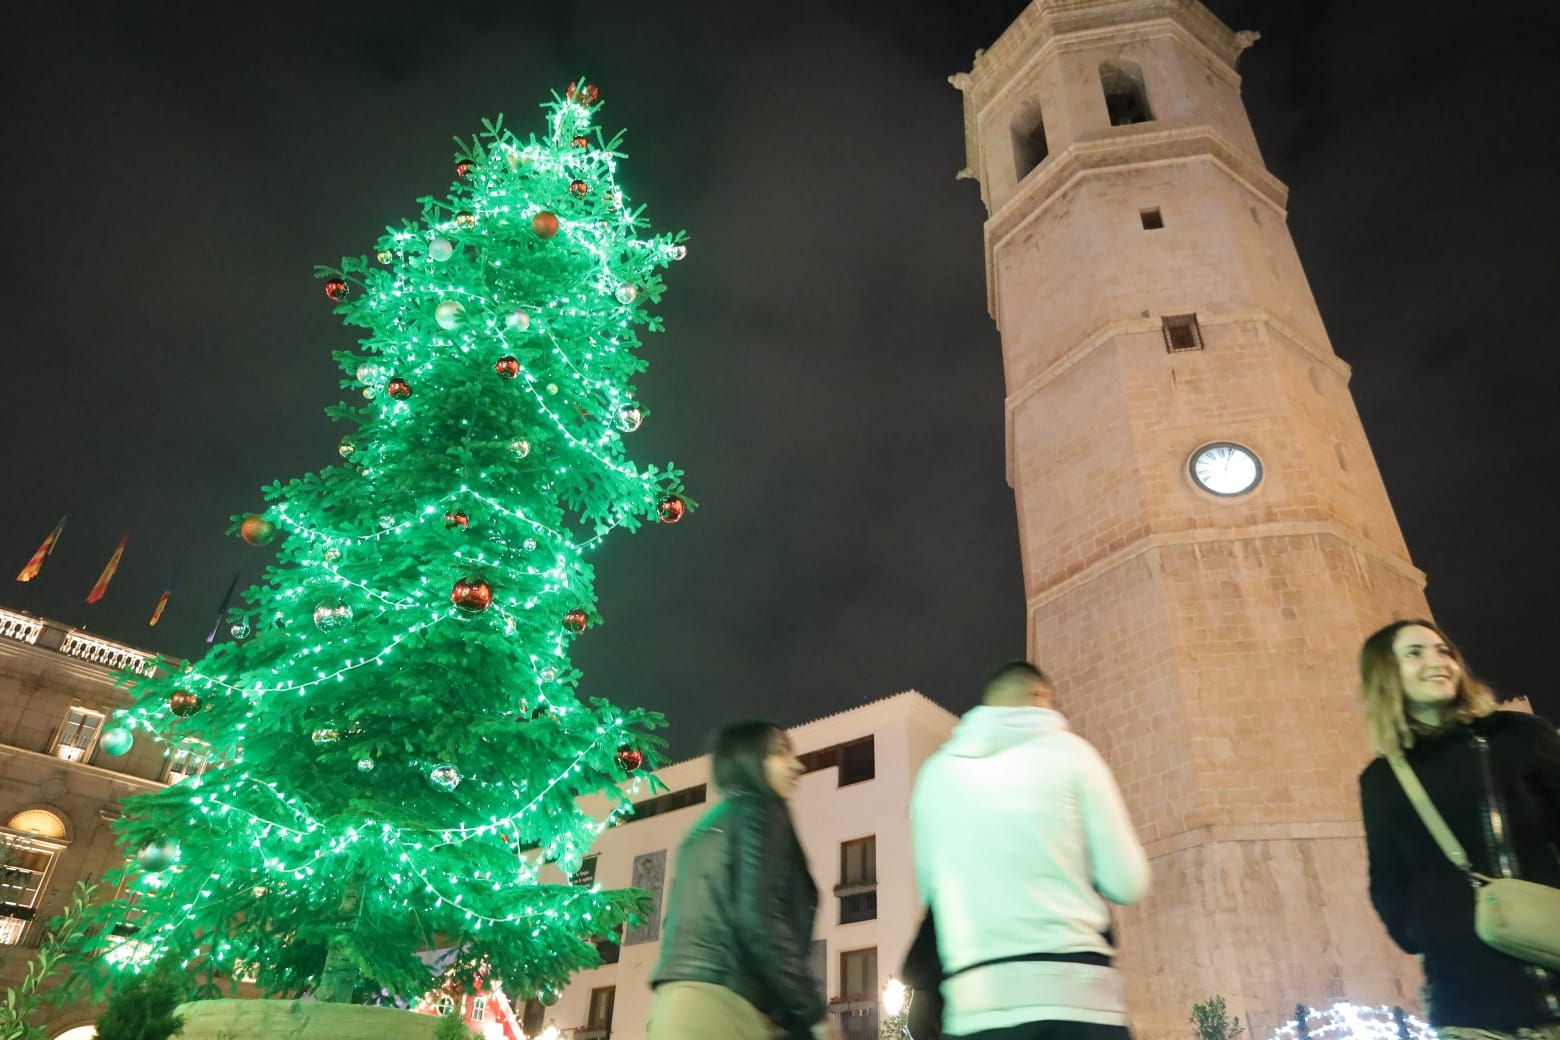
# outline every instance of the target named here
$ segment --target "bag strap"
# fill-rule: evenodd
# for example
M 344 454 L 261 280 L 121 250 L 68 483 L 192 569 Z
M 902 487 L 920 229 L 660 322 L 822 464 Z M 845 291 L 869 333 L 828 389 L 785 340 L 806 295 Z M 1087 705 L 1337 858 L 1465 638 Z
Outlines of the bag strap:
M 1475 877 L 1470 861 L 1465 850 L 1457 840 L 1432 802 L 1417 776 L 1401 754 L 1386 756 L 1402 788 L 1426 827 L 1441 850 L 1458 869 L 1471 878 Z

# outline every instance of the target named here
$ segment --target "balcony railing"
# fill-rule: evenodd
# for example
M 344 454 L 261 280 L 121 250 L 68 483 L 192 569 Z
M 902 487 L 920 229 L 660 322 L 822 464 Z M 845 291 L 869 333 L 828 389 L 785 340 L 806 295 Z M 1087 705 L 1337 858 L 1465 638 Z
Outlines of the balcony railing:
M 15 611 L 0 609 L 0 639 L 7 639 L 53 651 L 116 671 L 128 670 L 143 676 L 152 676 L 158 669 L 159 656 L 154 653 L 109 640 L 50 621 Z

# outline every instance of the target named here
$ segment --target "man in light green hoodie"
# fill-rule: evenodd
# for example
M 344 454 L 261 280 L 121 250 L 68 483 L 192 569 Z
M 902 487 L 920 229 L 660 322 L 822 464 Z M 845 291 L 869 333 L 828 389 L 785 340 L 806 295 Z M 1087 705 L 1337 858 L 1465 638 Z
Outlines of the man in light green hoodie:
M 1111 772 L 1092 746 L 1070 731 L 1066 719 L 1053 708 L 1053 684 L 1029 662 L 1013 662 L 999 668 L 987 682 L 982 704 L 964 715 L 949 741 L 922 766 L 911 801 L 915 868 L 921 896 L 934 914 L 943 981 L 945 1035 L 964 1040 L 1124 1040 L 1129 1036 L 1124 983 L 1114 967 L 1109 904 L 1128 905 L 1142 898 L 1148 887 L 1148 863 Z

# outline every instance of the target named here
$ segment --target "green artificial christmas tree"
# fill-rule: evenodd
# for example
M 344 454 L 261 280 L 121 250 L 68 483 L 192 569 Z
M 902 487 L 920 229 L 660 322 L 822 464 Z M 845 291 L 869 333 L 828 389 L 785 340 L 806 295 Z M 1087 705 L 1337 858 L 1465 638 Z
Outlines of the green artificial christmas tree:
M 136 971 L 176 954 L 192 981 L 247 976 L 266 991 L 346 1001 L 357 987 L 416 997 L 433 984 L 418 950 L 456 950 L 448 977 L 497 979 L 519 996 L 545 992 L 599 959 L 589 939 L 611 935 L 637 911 L 642 894 L 544 882 L 541 865 L 551 861 L 568 877 L 606 825 L 577 807 L 580 795 L 605 791 L 619 815 L 632 806 L 620 785 L 655 766 L 657 715 L 579 696 L 569 643 L 597 620 L 588 553 L 612 532 L 680 520 L 688 508 L 677 469 L 636 466 L 625 447 L 646 415 L 631 381 L 643 369 L 636 329 L 660 329 L 645 308 L 662 294 L 661 269 L 686 254 L 681 235 L 652 235 L 616 180 L 619 142 L 594 128 L 598 91 L 582 82 L 548 104 L 546 136 L 520 139 L 496 121 L 461 147 L 449 196 L 421 199 L 421 218 L 386 231 L 375 255 L 317 271 L 345 323 L 366 330 L 355 351 L 338 353 L 352 398 L 329 412 L 353 427 L 340 444 L 341 464 L 264 490 L 269 507 L 234 521 L 248 543 L 277 542 L 277 561 L 229 619 L 233 638 L 174 676 L 135 682 L 136 703 L 117 719 L 108 741 L 124 749 L 123 730 L 144 731 L 210 758 L 207 770 L 165 790 L 130 799 L 119 832 L 129 854 L 127 895 L 105 911 L 102 962 Z

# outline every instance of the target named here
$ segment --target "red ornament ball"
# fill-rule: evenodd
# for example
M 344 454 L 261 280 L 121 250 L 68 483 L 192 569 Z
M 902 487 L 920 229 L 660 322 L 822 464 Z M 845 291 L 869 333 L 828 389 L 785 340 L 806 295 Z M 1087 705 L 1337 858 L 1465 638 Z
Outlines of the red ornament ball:
M 641 768 L 644 762 L 643 753 L 637 749 L 625 745 L 618 750 L 615 757 L 618 765 L 626 772 L 632 772 Z
M 538 237 L 544 239 L 550 239 L 558 233 L 560 225 L 557 216 L 549 211 L 541 211 L 534 216 L 532 222 L 533 233 Z
M 454 583 L 450 600 L 460 610 L 470 613 L 479 613 L 486 610 L 492 604 L 492 588 L 485 580 L 475 577 L 468 577 Z
M 567 629 L 575 634 L 579 634 L 585 630 L 588 624 L 588 616 L 584 610 L 579 608 L 574 608 L 563 615 L 563 624 Z
M 200 697 L 193 693 L 182 690 L 175 690 L 169 698 L 169 709 L 177 716 L 186 718 L 194 715 L 202 708 L 202 702 Z
M 521 368 L 520 362 L 514 356 L 506 355 L 497 360 L 494 367 L 497 374 L 506 379 L 512 379 L 518 376 Z
M 386 389 L 390 397 L 399 400 L 403 400 L 411 396 L 412 389 L 407 379 L 396 377 L 388 381 Z
M 571 145 L 576 148 L 587 148 L 589 144 L 588 138 L 583 135 L 576 135 L 571 141 Z
M 276 532 L 275 524 L 261 516 L 254 514 L 249 514 L 242 522 L 240 528 L 240 535 L 246 543 L 256 546 L 263 546 L 268 544 L 274 539 Z
M 455 172 L 457 177 L 461 179 L 466 179 L 475 165 L 473 161 L 469 159 L 461 159 L 455 166 Z
M 566 91 L 566 97 L 583 105 L 594 104 L 600 97 L 599 89 L 594 84 L 587 84 L 582 87 L 571 81 Z
M 678 522 L 685 516 L 687 508 L 685 501 L 677 495 L 670 495 L 660 501 L 657 510 L 661 521 L 667 524 L 674 524 Z
M 589 193 L 589 187 L 585 181 L 577 179 L 571 182 L 570 187 L 571 193 L 578 197 L 583 197 Z
M 469 515 L 461 510 L 445 514 L 446 529 L 456 527 L 465 528 L 469 526 Z
M 337 277 L 332 277 L 324 283 L 324 292 L 332 301 L 339 302 L 347 298 L 350 293 L 350 287 L 344 279 Z

